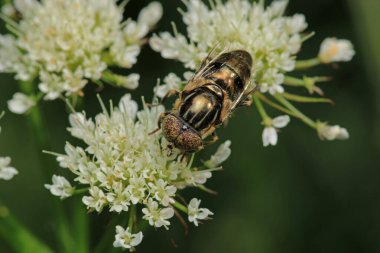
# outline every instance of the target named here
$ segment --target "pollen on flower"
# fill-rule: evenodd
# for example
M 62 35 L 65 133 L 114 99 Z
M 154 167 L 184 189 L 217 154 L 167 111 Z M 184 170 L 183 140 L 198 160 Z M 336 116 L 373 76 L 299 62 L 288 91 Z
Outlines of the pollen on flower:
M 12 21 L 12 29 L 16 31 L 17 36 L 11 35 L 0 35 L 0 72 L 8 72 L 15 73 L 18 80 L 29 81 L 38 78 L 40 91 L 45 94 L 45 99 L 55 99 L 62 94 L 67 95 L 78 94 L 88 81 L 104 81 L 104 74 L 108 73 L 107 83 L 111 72 L 107 69 L 110 64 L 126 68 L 132 67 L 137 61 L 137 57 L 147 34 L 159 20 L 162 14 L 162 6 L 154 1 L 141 11 L 137 21 L 130 19 L 123 21 L 123 5 L 119 5 L 113 0 L 107 1 L 89 0 L 67 1 L 55 0 L 31 1 L 19 0 L 14 2 L 14 7 L 21 16 L 20 22 Z M 119 85 L 129 88 L 136 88 L 136 73 L 128 81 Z

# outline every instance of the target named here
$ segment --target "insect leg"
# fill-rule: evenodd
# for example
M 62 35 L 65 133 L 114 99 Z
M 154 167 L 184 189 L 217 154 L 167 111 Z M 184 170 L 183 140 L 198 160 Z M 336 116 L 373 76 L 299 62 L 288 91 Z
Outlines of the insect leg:
M 150 107 L 155 107 L 163 104 L 166 100 L 168 98 L 175 95 L 178 96 L 180 93 L 180 91 L 176 89 L 170 89 L 163 97 L 159 103 L 151 104 L 146 104 Z
M 209 145 L 215 143 L 218 139 L 219 141 L 219 138 L 216 134 L 214 131 L 211 135 L 212 138 L 210 138 L 212 139 L 204 143 L 205 145 Z
M 244 92 L 242 98 L 242 100 L 238 103 L 236 107 L 251 106 L 252 104 L 252 97 L 251 95 L 258 90 L 258 86 L 256 85 L 255 87 L 251 89 Z
M 179 96 L 180 92 L 178 89 L 170 89 L 164 96 L 161 101 L 161 104 L 163 104 L 166 100 L 168 98 L 175 95 L 175 96 Z
M 161 128 L 161 124 L 162 118 L 166 116 L 167 114 L 167 112 L 163 112 L 165 113 L 161 113 L 159 117 L 158 124 L 158 128 L 149 133 L 148 134 L 148 135 L 152 135 L 159 131 Z
M 241 101 L 238 105 L 238 107 L 251 106 L 252 104 L 252 97 L 249 95 Z

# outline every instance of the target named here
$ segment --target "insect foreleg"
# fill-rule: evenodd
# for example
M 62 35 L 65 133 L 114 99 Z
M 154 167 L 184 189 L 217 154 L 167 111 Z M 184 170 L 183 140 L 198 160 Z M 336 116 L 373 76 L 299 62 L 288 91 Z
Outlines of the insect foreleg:
M 180 91 L 176 89 L 170 89 L 162 98 L 160 102 L 158 103 L 150 104 L 146 104 L 150 107 L 155 107 L 163 104 L 166 100 L 168 98 L 175 95 L 178 96 L 180 93 Z
M 167 99 L 170 97 L 174 96 L 174 95 L 178 97 L 180 93 L 181 92 L 177 89 L 170 89 L 164 96 L 161 100 L 161 104 L 163 104 L 166 100 Z

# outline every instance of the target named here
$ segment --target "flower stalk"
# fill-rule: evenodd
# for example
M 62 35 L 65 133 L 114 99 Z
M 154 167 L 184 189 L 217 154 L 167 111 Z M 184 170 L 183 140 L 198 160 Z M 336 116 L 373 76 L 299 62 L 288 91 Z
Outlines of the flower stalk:
M 321 64 L 321 62 L 319 58 L 311 58 L 313 59 L 304 60 L 300 60 L 296 61 L 295 68 L 295 70 L 303 70 L 311 68 L 317 66 Z
M 276 99 L 287 108 L 297 115 L 298 118 L 306 124 L 311 127 L 315 129 L 316 127 L 316 123 L 308 117 L 305 115 L 282 96 L 280 95 L 275 95 L 274 98 Z

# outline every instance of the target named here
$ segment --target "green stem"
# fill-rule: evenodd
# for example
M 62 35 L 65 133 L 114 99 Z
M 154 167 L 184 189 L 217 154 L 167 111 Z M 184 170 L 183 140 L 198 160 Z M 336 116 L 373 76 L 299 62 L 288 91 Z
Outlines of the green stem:
M 89 247 L 89 224 L 88 214 L 83 204 L 82 203 L 81 198 L 78 198 L 79 196 L 73 200 L 76 202 L 74 203 L 72 225 L 73 229 L 72 233 L 75 233 L 75 240 L 76 244 L 74 249 L 76 253 L 86 253 L 90 252 Z
M 316 127 L 316 123 L 305 115 L 294 106 L 287 100 L 282 96 L 278 94 L 277 94 L 273 96 L 276 99 L 287 108 L 292 111 L 306 124 L 315 129 Z
M 173 203 L 172 204 L 173 206 L 179 210 L 187 214 L 188 212 L 188 211 L 187 207 L 176 201 Z
M 89 189 L 89 187 L 85 187 L 87 188 L 75 189 L 73 195 L 79 195 L 83 193 L 86 193 Z
M 252 96 L 255 104 L 260 114 L 264 121 L 268 119 L 269 118 L 270 118 L 266 112 L 257 94 L 255 94 Z
M 54 253 L 51 249 L 37 238 L 26 228 L 15 218 L 11 215 L 8 209 L 0 204 L 0 236 L 8 245 L 14 252 L 21 253 L 28 253 L 32 252 L 45 253 Z
M 273 102 L 268 98 L 264 95 L 260 93 L 256 93 L 256 94 L 260 100 L 261 100 L 265 103 L 274 108 L 278 110 L 294 117 L 298 117 L 298 115 L 291 111 L 285 108 L 284 107 Z
M 320 59 L 318 58 L 311 58 L 313 59 L 304 60 L 300 60 L 296 61 L 295 69 L 298 70 L 302 70 L 316 66 L 320 64 L 321 64 Z
M 38 154 L 40 162 L 40 166 L 42 173 L 44 181 L 50 180 L 51 177 L 54 172 L 53 169 L 56 164 L 52 164 L 52 160 L 41 151 L 43 150 L 51 150 L 46 125 L 44 124 L 43 115 L 41 108 L 42 107 L 38 104 L 31 109 L 29 117 L 30 124 L 36 137 L 38 148 L 40 151 Z M 64 207 L 61 201 L 57 199 L 52 197 L 51 199 L 55 218 L 57 227 L 56 239 L 59 244 L 59 247 L 63 253 L 69 253 L 74 252 L 77 246 L 72 233 L 73 232 L 68 223 L 68 221 L 64 211 Z M 20 82 L 20 90 L 28 95 L 37 96 L 34 90 L 35 88 L 33 82 Z
M 295 78 L 296 77 L 285 76 L 284 82 L 283 83 L 287 85 L 294 86 L 305 86 L 305 83 L 303 79 Z
M 131 205 L 130 208 L 129 218 L 128 223 L 128 227 L 130 228 L 130 232 L 133 233 L 135 228 L 136 216 L 136 207 L 135 205 Z

